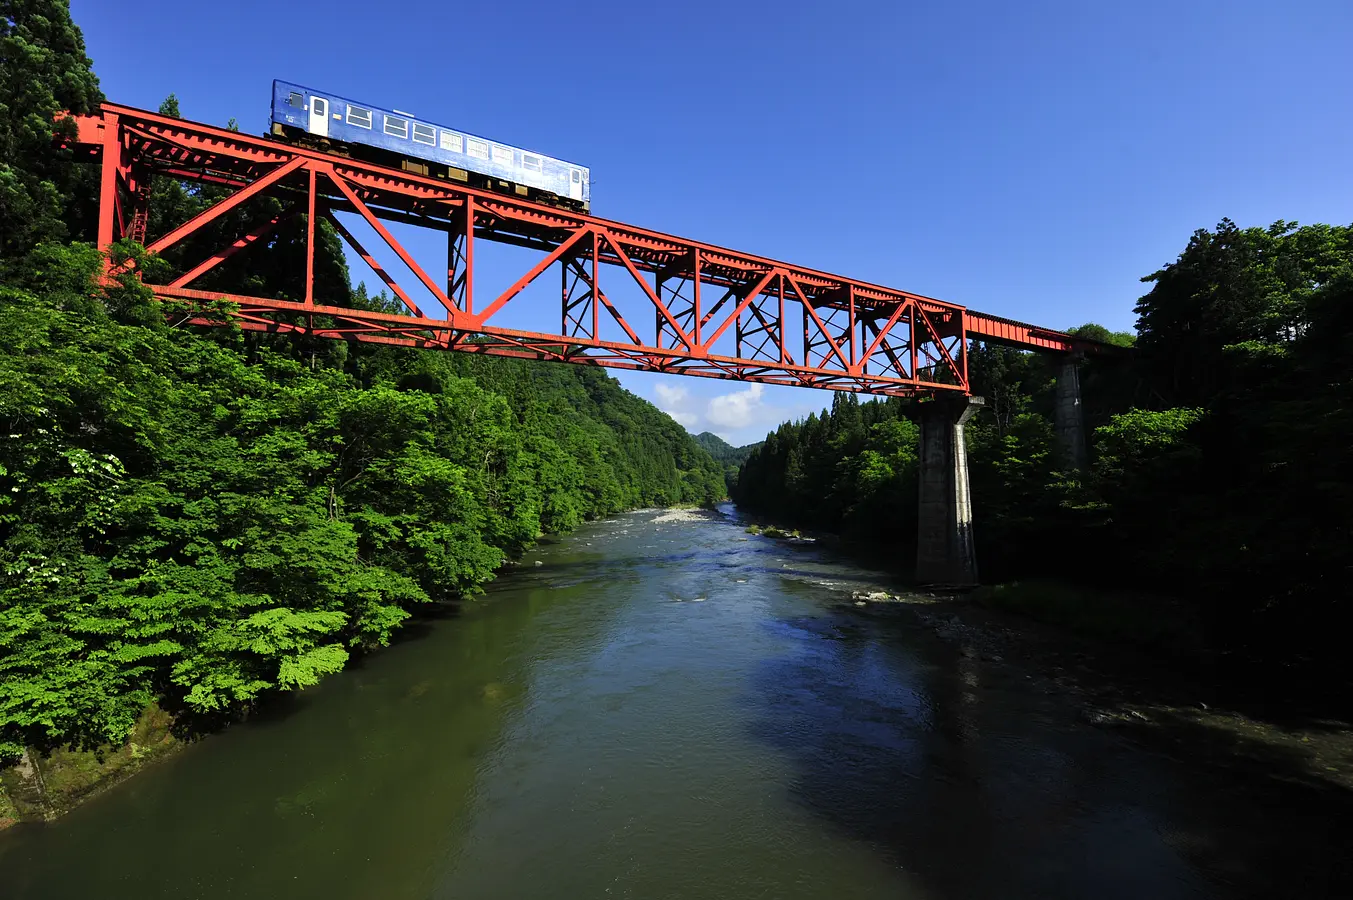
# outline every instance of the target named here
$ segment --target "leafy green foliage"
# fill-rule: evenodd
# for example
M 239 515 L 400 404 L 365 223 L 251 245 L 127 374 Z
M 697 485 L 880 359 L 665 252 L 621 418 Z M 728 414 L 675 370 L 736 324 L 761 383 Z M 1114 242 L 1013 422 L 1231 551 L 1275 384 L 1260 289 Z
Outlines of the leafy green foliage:
M 902 541 L 914 539 L 918 430 L 905 416 L 907 409 L 895 400 L 860 404 L 854 394 L 834 394 L 832 408 L 798 422 L 783 424 L 750 453 L 737 478 L 733 497 L 749 509 L 805 526 Z
M 708 452 L 713 459 L 724 467 L 724 476 L 726 484 L 732 489 L 736 484 L 739 468 L 753 450 L 761 445 L 757 443 L 735 448 L 717 435 L 711 432 L 703 432 L 695 436 L 695 443 Z
M 1182 464 L 1177 458 L 1181 452 L 1196 455 L 1197 447 L 1187 442 L 1186 436 L 1189 429 L 1203 418 L 1205 412 L 1200 409 L 1177 408 L 1157 411 L 1135 410 L 1113 416 L 1109 423 L 1095 430 L 1095 445 L 1097 452 L 1096 471 L 1107 486 L 1120 493 L 1142 478 L 1145 470 L 1152 467 L 1174 468 Z
M 1335 597 L 1346 591 L 1353 501 L 1353 378 L 1353 228 L 1280 222 L 1268 228 L 1242 229 L 1224 220 L 1214 231 L 1197 231 L 1177 261 L 1144 279 L 1154 287 L 1138 302 L 1139 335 L 1117 334 L 1091 323 L 1072 330 L 1078 336 L 1136 349 L 1128 361 L 1088 360 L 1080 376 L 1094 462 L 1086 474 L 1062 471 L 1052 430 L 1056 361 L 999 347 L 973 346 L 969 365 L 974 392 L 986 398 L 985 410 L 966 427 L 979 559 L 988 578 L 1054 576 L 1100 582 L 1111 571 L 1115 581 L 1184 594 L 1217 639 L 1235 643 L 1269 642 L 1289 657 L 1335 658 L 1336 646 L 1326 640 L 1341 612 Z M 754 511 L 892 541 L 909 539 L 915 514 L 914 489 L 903 485 L 873 517 L 859 514 L 872 475 L 851 481 L 846 474 L 882 472 L 869 448 L 858 440 L 830 443 L 825 435 L 854 427 L 834 409 L 828 416 L 781 427 L 742 468 L 736 497 Z M 888 403 L 867 403 L 859 408 L 867 421 L 883 414 Z
M 1068 329 L 1068 333 L 1076 337 L 1124 348 L 1130 348 L 1136 345 L 1136 334 L 1128 332 L 1113 332 L 1103 326 L 1093 323 L 1088 324 Z
M 59 111 L 82 115 L 97 109 L 103 98 L 85 52 L 82 35 L 72 21 L 67 0 L 0 0 L 0 262 L 18 257 L 38 242 L 87 234 L 93 220 L 96 173 L 89 167 L 72 165 L 69 155 L 52 150 L 54 131 L 74 135 L 69 121 L 58 127 L 53 124 Z
M 104 292 L 93 287 L 100 256 L 84 246 L 42 245 L 14 266 L 24 285 L 0 288 L 0 327 L 13 337 L 0 352 L 0 752 L 12 755 L 23 745 L 93 744 L 122 738 L 152 697 L 188 715 L 234 714 L 271 691 L 304 687 L 343 667 L 351 653 L 382 645 L 421 605 L 474 594 L 502 562 L 538 537 L 630 506 L 713 502 L 723 495 L 721 469 L 677 424 L 597 371 L 395 351 L 345 357 L 346 369 L 312 363 L 305 350 L 225 332 L 186 332 L 165 326 L 166 309 L 133 281 Z
M 729 444 L 717 435 L 711 432 L 706 431 L 695 436 L 696 443 L 707 451 L 719 463 L 739 463 L 744 460 L 753 448 L 753 445 L 737 448 Z
M 1296 223 L 1279 221 L 1267 228 L 1241 228 L 1225 219 L 1212 231 L 1198 229 L 1177 261 L 1142 279 L 1154 286 L 1137 304 L 1140 349 L 1151 359 L 1150 378 L 1169 404 L 1205 405 L 1234 384 L 1246 355 L 1232 350 L 1248 348 L 1251 352 L 1293 347 L 1309 331 L 1312 301 L 1349 262 L 1350 228 L 1321 225 L 1298 227 Z
M 596 370 L 363 347 L 299 337 L 172 329 L 183 316 L 127 275 L 109 289 L 98 285 L 104 259 L 88 244 L 62 244 L 67 237 L 90 237 L 98 168 L 77 164 L 53 141 L 57 112 L 91 113 L 103 99 L 64 0 L 0 0 L 0 327 L 11 337 L 0 350 L 0 762 L 27 746 L 92 745 L 123 739 L 152 698 L 180 716 L 232 717 L 273 691 L 303 688 L 344 667 L 352 654 L 383 645 L 406 620 L 431 603 L 473 596 L 504 561 L 540 536 L 630 507 L 713 502 L 724 497 L 723 470 L 679 425 Z M 279 220 L 270 237 L 209 271 L 194 287 L 301 301 L 306 217 L 273 197 L 249 200 L 157 258 L 132 243 L 113 247 L 114 261 L 132 259 L 147 283 L 164 282 L 261 222 Z M 352 287 L 340 239 L 327 221 L 316 222 L 315 289 L 329 303 L 400 313 L 399 302 Z M 149 232 L 164 234 L 223 198 L 229 189 L 155 177 L 150 185 Z M 179 116 L 178 98 L 170 94 L 160 112 Z
M 987 405 L 966 427 L 978 553 L 986 578 L 1058 577 L 1129 586 L 1176 594 L 1185 604 L 1185 620 L 1200 622 L 1223 647 L 1255 649 L 1287 663 L 1319 661 L 1335 666 L 1343 651 L 1339 636 L 1353 543 L 1353 245 L 1353 227 L 1289 224 L 1242 229 L 1225 219 L 1215 230 L 1195 232 L 1178 260 L 1144 279 L 1153 287 L 1138 303 L 1138 335 L 1115 333 L 1091 323 L 1072 330 L 1079 336 L 1135 350 L 1120 361 L 1092 359 L 1081 365 L 1080 380 L 1094 459 L 1088 473 L 1063 471 L 1052 427 L 1057 360 L 991 346 L 973 346 L 968 367 L 975 392 Z M 885 467 L 874 444 L 879 419 L 892 426 L 906 423 L 892 403 L 865 403 L 856 412 L 840 400 L 829 414 L 782 426 L 742 466 L 735 497 L 755 512 L 893 541 L 910 538 L 916 509 L 911 473 L 891 483 L 887 473 L 905 472 L 917 436 L 906 433 L 906 450 Z M 887 503 L 870 502 L 888 484 Z

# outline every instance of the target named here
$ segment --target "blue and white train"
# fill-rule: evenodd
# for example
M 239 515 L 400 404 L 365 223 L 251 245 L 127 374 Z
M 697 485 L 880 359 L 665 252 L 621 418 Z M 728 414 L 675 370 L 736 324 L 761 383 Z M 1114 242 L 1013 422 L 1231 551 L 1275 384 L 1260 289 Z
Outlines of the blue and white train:
M 581 210 L 590 211 L 589 168 L 421 120 L 407 113 L 355 102 L 277 79 L 273 83 L 271 131 L 274 137 L 311 144 L 425 176 L 454 179 L 478 187 Z

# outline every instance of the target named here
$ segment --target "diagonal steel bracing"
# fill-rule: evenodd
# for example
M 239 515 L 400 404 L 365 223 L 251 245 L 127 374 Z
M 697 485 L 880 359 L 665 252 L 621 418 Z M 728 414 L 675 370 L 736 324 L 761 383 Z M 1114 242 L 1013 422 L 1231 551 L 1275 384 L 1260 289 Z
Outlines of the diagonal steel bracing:
M 1031 349 L 1087 350 L 1069 335 L 965 310 L 962 306 L 785 263 L 340 156 L 108 103 L 97 116 L 77 117 L 76 157 L 101 162 L 99 246 L 106 251 L 119 238 L 139 239 L 153 253 L 179 246 L 258 197 L 281 199 L 284 211 L 250 224 L 199 263 L 151 289 L 188 310 L 186 321 L 205 326 L 233 321 L 245 329 L 738 380 L 894 395 L 968 391 L 967 342 L 973 337 Z M 197 290 L 192 284 L 221 263 L 269 237 L 283 221 L 304 215 L 307 239 L 303 296 L 278 299 Z M 315 222 L 326 220 L 405 307 L 405 314 L 349 309 L 315 292 Z M 145 234 L 149 179 L 153 174 L 234 188 L 224 199 L 163 235 Z M 534 249 L 539 257 L 502 291 L 484 296 L 476 278 L 476 246 L 483 241 Z M 387 226 L 390 222 L 446 232 L 446 279 L 434 278 Z M 344 226 L 337 213 L 359 216 L 414 279 L 404 285 Z M 545 309 L 528 287 L 556 266 L 560 273 L 560 310 Z M 504 327 L 497 317 L 510 304 L 528 309 L 540 331 Z M 431 313 L 415 302 L 413 288 L 436 300 Z M 613 322 L 625 339 L 606 340 L 602 322 Z

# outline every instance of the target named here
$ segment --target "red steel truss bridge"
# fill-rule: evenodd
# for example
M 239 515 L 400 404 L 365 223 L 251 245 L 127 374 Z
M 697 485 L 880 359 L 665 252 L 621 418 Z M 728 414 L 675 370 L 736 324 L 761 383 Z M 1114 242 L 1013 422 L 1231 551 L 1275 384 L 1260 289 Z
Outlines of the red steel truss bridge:
M 963 306 L 405 171 L 115 104 L 105 104 L 98 115 L 75 117 L 79 137 L 70 143 L 79 159 L 101 161 L 98 245 L 104 252 L 121 237 L 140 241 L 152 254 L 177 246 L 252 198 L 270 196 L 282 201 L 283 212 L 259 222 L 167 283 L 148 285 L 160 298 L 187 303 L 189 323 L 221 325 L 221 300 L 243 329 L 768 383 L 900 396 L 968 394 L 967 348 L 970 338 L 1044 352 L 1094 352 L 1098 346 L 1067 334 L 969 310 Z M 280 299 L 198 290 L 193 283 L 216 266 L 268 238 L 284 220 L 301 215 L 308 235 L 302 296 Z M 315 294 L 314 236 L 317 220 L 326 219 L 404 306 L 403 314 L 340 307 Z M 227 197 L 164 235 L 147 235 L 150 177 L 156 175 L 233 188 Z M 476 248 L 483 240 L 538 250 L 537 259 L 505 290 L 486 292 L 476 286 Z M 432 276 L 387 226 L 392 222 L 434 229 L 446 234 L 446 272 Z M 336 215 L 360 216 L 416 280 L 400 283 Z M 559 318 L 522 293 L 554 267 L 559 271 Z M 532 302 L 531 319 L 541 330 L 504 327 L 499 314 L 513 301 Z M 630 299 L 624 304 L 613 299 L 623 290 Z

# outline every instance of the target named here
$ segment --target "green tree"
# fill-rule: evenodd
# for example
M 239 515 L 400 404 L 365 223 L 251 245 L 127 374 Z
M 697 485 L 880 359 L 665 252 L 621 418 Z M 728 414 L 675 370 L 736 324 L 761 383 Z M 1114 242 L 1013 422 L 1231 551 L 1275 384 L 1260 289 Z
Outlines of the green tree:
M 1225 219 L 1215 230 L 1196 231 L 1177 260 L 1143 279 L 1153 287 L 1137 303 L 1139 335 L 1118 334 L 1092 323 L 1071 330 L 1074 335 L 1134 350 L 1116 360 L 1092 355 L 1079 369 L 1093 462 L 1089 473 L 1060 472 L 1053 449 L 1054 380 L 1063 360 L 977 343 L 969 353 L 972 390 L 988 401 L 966 430 L 978 552 L 985 576 L 996 579 L 1043 575 L 1138 586 L 1176 595 L 1219 645 L 1291 666 L 1300 663 L 1337 671 L 1342 655 L 1340 621 L 1353 541 L 1353 262 L 1353 227 L 1278 222 L 1267 228 L 1242 228 Z M 861 404 L 860 421 L 871 431 L 864 444 L 839 437 L 855 430 L 847 401 L 837 400 L 828 415 L 780 426 L 744 463 L 736 481 L 735 498 L 753 511 L 869 536 L 903 534 L 915 508 L 900 482 L 885 503 L 875 500 L 908 466 L 878 447 L 880 423 L 901 422 L 891 403 Z
M 1154 287 L 1137 303 L 1140 348 L 1158 389 L 1170 404 L 1205 405 L 1230 384 L 1238 356 L 1230 348 L 1247 348 L 1251 351 L 1288 346 L 1302 337 L 1309 327 L 1307 303 L 1347 258 L 1349 241 L 1348 228 L 1319 225 L 1299 228 L 1296 223 L 1280 221 L 1266 228 L 1241 228 L 1225 218 L 1214 231 L 1197 230 L 1177 261 L 1142 279 Z
M 1103 326 L 1096 323 L 1088 323 L 1081 326 L 1069 329 L 1067 333 L 1079 338 L 1123 348 L 1130 348 L 1136 345 L 1136 334 L 1129 332 L 1114 332 Z
M 72 21 L 67 0 L 0 0 L 0 261 L 17 258 L 39 242 L 91 235 L 97 192 L 92 167 L 73 165 L 68 153 L 54 149 L 54 133 L 74 136 L 73 124 L 54 125 L 58 112 L 85 114 L 96 110 L 103 99 L 79 30 Z
M 92 247 L 45 244 L 14 265 L 15 283 L 0 288 L 0 325 L 15 335 L 0 351 L 0 753 L 11 757 L 23 747 L 119 741 L 152 697 L 184 717 L 230 718 L 275 691 L 304 687 L 341 668 L 350 656 L 384 644 L 402 624 L 431 602 L 473 596 L 500 564 L 542 534 L 632 506 L 682 501 L 711 503 L 722 496 L 722 470 L 673 420 L 594 370 L 412 351 L 364 350 L 333 364 L 313 365 L 285 341 L 265 342 L 233 330 L 193 331 L 168 327 L 165 307 L 134 279 L 106 290 L 95 285 L 100 258 Z

